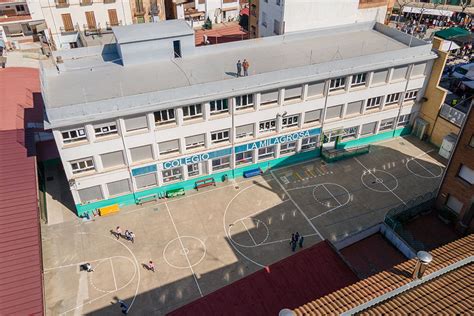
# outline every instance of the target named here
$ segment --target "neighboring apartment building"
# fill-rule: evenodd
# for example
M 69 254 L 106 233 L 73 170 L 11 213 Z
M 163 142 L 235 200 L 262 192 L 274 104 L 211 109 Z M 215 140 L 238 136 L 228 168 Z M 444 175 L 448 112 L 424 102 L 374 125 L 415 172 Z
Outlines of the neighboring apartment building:
M 81 45 L 79 38 L 81 34 L 95 34 L 107 32 L 114 26 L 132 24 L 131 8 L 128 0 L 39 0 L 43 16 L 49 29 L 46 34 L 54 44 L 57 49 L 75 48 Z
M 10 41 L 20 37 L 32 35 L 34 34 L 38 25 L 42 24 L 44 19 L 40 5 L 37 1 L 23 0 L 0 0 L 0 26 L 3 30 L 4 35 L 9 38 Z M 1 35 L 0 39 L 2 39 Z
M 214 23 L 218 23 L 235 20 L 239 17 L 240 7 L 239 0 L 166 0 L 166 20 L 177 19 L 184 19 L 190 23 L 190 25 L 194 27 L 201 26 L 208 17 Z
M 133 23 L 138 23 L 155 22 L 162 21 L 166 19 L 165 0 L 129 0 L 130 2 L 133 20 Z
M 250 38 L 257 38 L 258 36 L 258 32 L 259 12 L 259 5 L 260 1 L 258 0 L 249 0 L 249 27 L 248 29 Z
M 372 21 L 383 23 L 386 17 L 388 0 L 314 0 L 310 1 L 302 0 L 258 0 L 258 13 L 259 13 L 257 33 L 259 37 L 264 37 L 276 35 L 280 35 L 290 32 L 300 31 L 309 29 L 331 27 L 339 25 L 349 24 Z
M 412 121 L 417 115 L 435 55 L 430 44 L 380 24 L 363 23 L 219 45 L 195 47 L 193 31 L 186 22 L 175 20 L 115 28 L 116 47 L 92 47 L 55 53 L 64 62 L 42 70 L 42 89 L 47 115 L 46 126 L 52 129 L 79 215 L 111 204 L 130 205 L 176 188 L 193 189 L 197 180 L 211 178 L 218 182 L 240 176 L 246 171 L 258 168 L 266 169 L 319 156 L 322 136 L 327 139 L 326 148 L 338 146 L 346 148 L 410 133 Z M 250 76 L 237 78 L 233 75 L 236 61 L 250 55 Z
M 465 123 L 459 134 L 459 139 L 453 153 L 441 185 L 437 201 L 438 208 L 446 207 L 456 213 L 458 217 L 458 228 L 464 232 L 474 232 L 474 138 L 474 112 L 471 108 Z

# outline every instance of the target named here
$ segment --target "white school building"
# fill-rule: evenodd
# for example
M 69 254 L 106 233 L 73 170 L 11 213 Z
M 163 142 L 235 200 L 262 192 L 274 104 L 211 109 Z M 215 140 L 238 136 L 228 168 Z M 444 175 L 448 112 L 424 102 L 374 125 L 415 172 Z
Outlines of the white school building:
M 79 215 L 110 205 L 130 205 L 178 189 L 194 189 L 197 180 L 208 179 L 219 182 L 259 168 L 263 170 L 318 157 L 322 148 L 349 148 L 409 133 L 418 111 L 436 54 L 432 52 L 430 44 L 374 22 L 341 26 L 320 30 L 312 30 L 254 40 L 200 47 L 194 47 L 194 32 L 184 20 L 174 20 L 113 28 L 117 44 L 56 52 L 55 57 L 62 56 L 56 67 L 43 67 L 41 74 L 42 89 L 46 110 L 45 125 L 52 130 Z M 249 77 L 236 77 L 236 62 L 245 58 L 250 62 Z

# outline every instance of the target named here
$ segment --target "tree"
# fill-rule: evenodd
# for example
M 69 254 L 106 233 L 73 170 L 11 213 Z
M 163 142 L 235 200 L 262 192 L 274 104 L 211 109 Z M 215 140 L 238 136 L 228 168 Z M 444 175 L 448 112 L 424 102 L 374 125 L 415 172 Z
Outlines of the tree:
M 459 3 L 461 7 L 461 13 L 465 13 L 464 12 L 467 8 L 471 6 L 471 0 L 460 0 L 460 3 Z
M 414 1 L 408 0 L 396 0 L 396 2 L 399 8 L 399 13 L 397 19 L 397 25 L 399 24 L 401 15 L 402 15 L 404 7 L 409 4 L 413 2 Z

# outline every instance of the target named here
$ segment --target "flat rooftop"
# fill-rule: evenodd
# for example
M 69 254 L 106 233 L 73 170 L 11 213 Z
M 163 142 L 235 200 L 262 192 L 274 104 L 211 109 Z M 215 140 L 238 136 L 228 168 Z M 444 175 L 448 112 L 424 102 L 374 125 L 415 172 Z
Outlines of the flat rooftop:
M 179 106 L 178 100 L 189 103 L 199 97 L 211 99 L 213 95 L 224 97 L 223 92 L 233 96 L 240 91 L 247 92 L 252 89 L 273 88 L 271 84 L 279 85 L 296 84 L 315 79 L 348 74 L 355 71 L 365 71 L 400 64 L 431 59 L 437 57 L 431 51 L 431 44 L 413 38 L 408 48 L 409 36 L 380 24 L 361 23 L 339 27 L 292 33 L 285 35 L 195 48 L 192 54 L 179 59 L 169 59 L 149 63 L 123 66 L 117 53 L 110 49 L 104 54 L 105 50 L 94 52 L 87 48 L 61 52 L 65 69 L 58 72 L 55 68 L 45 68 L 43 74 L 43 92 L 50 122 L 71 119 L 81 116 L 91 119 L 106 118 L 107 112 L 114 113 L 121 110 L 127 115 L 146 111 L 145 106 L 152 106 L 157 109 L 163 104 L 169 106 L 170 101 Z M 249 77 L 236 78 L 236 61 L 246 59 L 250 62 Z M 51 111 L 59 108 L 70 108 L 60 111 Z M 115 101 L 121 97 L 120 103 Z

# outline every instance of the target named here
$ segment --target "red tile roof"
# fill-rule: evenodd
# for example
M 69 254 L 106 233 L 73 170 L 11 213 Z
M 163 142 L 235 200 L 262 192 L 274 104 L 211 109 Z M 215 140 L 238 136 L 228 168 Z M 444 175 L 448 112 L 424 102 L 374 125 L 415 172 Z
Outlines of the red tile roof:
M 33 92 L 39 91 L 39 84 L 38 71 L 34 69 L 18 68 L 0 69 L 0 208 L 0 231 L 2 235 L 0 243 L 0 315 L 43 315 L 43 302 L 41 246 L 40 229 L 38 207 L 35 157 L 28 155 L 25 138 L 24 118 L 29 116 L 26 112 L 33 108 Z
M 169 315 L 229 315 L 277 315 L 282 308 L 294 308 L 310 300 L 318 298 L 350 284 L 358 280 L 355 275 L 327 242 L 323 241 L 290 257 L 271 265 L 268 273 L 265 268 L 246 277 L 170 313 Z

